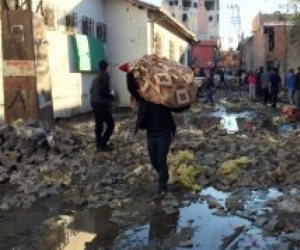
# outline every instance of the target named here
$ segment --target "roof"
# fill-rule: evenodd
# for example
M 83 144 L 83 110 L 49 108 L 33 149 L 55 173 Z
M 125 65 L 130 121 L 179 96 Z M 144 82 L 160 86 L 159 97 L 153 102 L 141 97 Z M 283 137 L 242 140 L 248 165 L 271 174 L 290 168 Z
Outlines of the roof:
M 153 9 L 153 10 L 157 9 L 161 9 L 158 6 L 148 3 L 145 2 L 140 0 L 126 0 L 125 1 L 134 4 L 132 5 L 139 7 L 137 8 L 143 7 L 149 9 Z
M 217 46 L 218 44 L 219 43 L 215 40 L 200 40 L 202 41 L 198 41 L 197 44 L 197 45 L 202 46 Z
M 284 22 L 286 21 L 272 21 L 268 22 L 265 22 L 263 25 L 263 26 L 268 27 L 283 26 L 292 26 L 294 25 L 293 22 L 288 21 Z
M 174 27 L 179 34 L 187 40 L 193 43 L 197 41 L 197 39 L 195 35 L 186 27 L 182 24 L 176 20 L 172 16 L 165 12 L 159 7 L 155 5 L 147 3 L 143 1 L 139 0 L 123 0 L 125 1 L 132 4 L 132 5 L 137 7 L 138 8 L 144 8 L 156 14 L 159 18 L 153 20 L 156 21 L 164 21 L 170 25 L 170 26 Z

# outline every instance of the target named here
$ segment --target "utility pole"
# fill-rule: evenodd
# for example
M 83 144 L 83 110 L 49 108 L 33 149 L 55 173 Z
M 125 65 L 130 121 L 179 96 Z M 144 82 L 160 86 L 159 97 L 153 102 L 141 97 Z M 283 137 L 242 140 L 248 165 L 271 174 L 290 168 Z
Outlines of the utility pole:
M 238 38 L 238 42 L 240 42 L 241 36 L 241 23 L 240 10 L 240 6 L 237 4 L 229 4 L 231 5 L 227 5 L 227 8 L 232 10 L 231 23 L 233 26 L 237 34 Z

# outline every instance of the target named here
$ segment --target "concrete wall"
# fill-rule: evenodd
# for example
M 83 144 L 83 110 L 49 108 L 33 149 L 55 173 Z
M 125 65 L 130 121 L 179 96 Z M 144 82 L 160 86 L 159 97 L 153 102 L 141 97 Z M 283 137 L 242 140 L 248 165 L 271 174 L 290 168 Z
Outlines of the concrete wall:
M 52 92 L 55 117 L 68 117 L 78 113 L 82 113 L 87 111 L 90 109 L 89 98 L 89 90 L 93 77 L 96 75 L 92 73 L 78 73 L 74 70 L 75 68 L 74 60 L 72 52 L 73 48 L 73 44 L 71 41 L 71 37 L 59 32 L 49 31 L 51 32 L 47 32 L 47 37 L 49 44 L 49 57 L 50 79 L 52 86 Z
M 265 66 L 266 60 L 266 41 L 265 36 L 263 33 L 262 28 L 253 33 L 253 44 L 252 42 L 253 49 L 252 47 L 253 57 L 252 70 L 255 70 L 261 66 Z
M 54 117 L 68 117 L 78 113 L 82 113 L 90 110 L 89 98 L 90 99 L 89 91 L 92 80 L 96 74 L 94 73 L 82 73 L 76 72 L 73 54 L 74 49 L 70 36 L 65 33 L 65 19 L 63 15 L 61 16 L 56 16 L 57 22 L 56 31 L 47 31 L 47 37 L 49 44 L 48 48 L 49 54 L 50 78 L 52 86 L 52 90 L 54 110 Z M 83 1 L 77 0 L 66 0 L 62 1 L 58 0 L 51 0 L 53 1 L 48 1 L 60 10 L 77 13 L 77 33 L 81 33 L 81 20 L 83 16 L 93 18 L 95 22 L 105 22 L 103 11 L 103 4 L 101 0 L 87 0 Z M 34 10 L 37 7 L 33 7 Z M 37 1 L 34 2 L 36 5 Z
M 3 59 L 2 52 L 2 38 L 1 40 L 2 34 L 2 23 L 0 18 L 0 122 L 1 124 L 4 120 L 4 100 L 3 77 L 3 62 L 2 57 Z
M 170 15 L 174 16 L 177 21 L 183 23 L 182 18 L 183 14 L 188 14 L 188 20 L 184 23 L 190 30 L 193 33 L 198 37 L 203 39 L 204 37 L 210 39 L 219 37 L 219 16 L 218 18 L 219 12 L 219 0 L 191 0 L 191 8 L 186 8 L 182 7 L 182 0 L 178 0 L 178 5 L 174 5 L 175 0 L 163 0 L 162 5 L 163 9 L 167 11 Z M 214 2 L 214 9 L 209 11 L 206 10 L 205 5 L 206 1 L 210 2 Z M 194 4 L 198 4 L 198 8 L 194 8 Z M 174 2 L 171 7 L 170 2 Z M 209 21 L 209 17 L 213 18 Z
M 53 6 L 55 10 L 55 16 L 57 25 L 56 30 L 65 31 L 65 14 L 72 12 L 77 12 L 77 23 L 78 21 L 77 30 L 81 34 L 81 21 L 83 16 L 86 16 L 90 18 L 93 18 L 95 22 L 99 21 L 103 21 L 103 11 L 104 13 L 103 4 L 103 0 L 83 0 L 85 1 L 79 0 L 49 0 L 45 2 L 46 6 L 49 2 L 50 6 Z M 40 1 L 41 0 L 32 0 L 33 10 L 37 10 L 36 9 Z
M 174 58 L 172 58 L 176 61 L 179 61 L 181 57 L 181 49 L 183 49 L 184 53 L 185 62 L 183 63 L 186 65 L 188 64 L 187 51 L 189 47 L 189 44 L 185 41 L 175 35 L 160 25 L 156 24 L 154 26 L 154 33 L 158 33 L 161 36 L 162 40 L 162 56 L 164 56 L 168 58 L 170 58 L 170 42 L 171 40 L 174 44 Z M 151 26 L 152 25 L 148 24 L 148 30 L 151 30 Z M 148 39 L 148 44 L 150 44 L 152 39 Z
M 125 106 L 129 106 L 129 94 L 127 90 L 125 73 L 119 70 L 119 66 L 129 61 L 135 60 L 148 53 L 148 47 L 147 40 L 149 36 L 147 29 L 147 9 L 140 9 L 122 0 L 105 0 L 105 16 L 108 27 L 108 31 L 107 56 L 110 67 L 111 85 L 114 88 L 119 99 L 119 106 L 123 107 Z
M 300 42 L 298 38 L 299 34 L 300 27 L 298 26 L 296 26 L 290 30 L 288 35 L 290 39 L 289 38 L 288 49 L 288 54 L 287 56 L 288 60 L 287 65 L 287 69 L 292 68 L 296 71 L 300 65 L 300 59 L 299 61 L 300 55 Z M 291 36 L 292 34 L 292 38 Z

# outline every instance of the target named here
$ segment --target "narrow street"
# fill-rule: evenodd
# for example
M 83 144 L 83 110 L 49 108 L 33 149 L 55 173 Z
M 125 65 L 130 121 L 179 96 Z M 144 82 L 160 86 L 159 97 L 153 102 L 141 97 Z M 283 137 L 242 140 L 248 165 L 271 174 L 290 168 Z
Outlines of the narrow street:
M 0 126 L 1 152 L 0 181 L 0 249 L 36 250 L 120 249 L 298 249 L 300 241 L 299 216 L 299 195 L 300 171 L 296 163 L 300 156 L 298 148 L 299 142 L 298 122 L 285 122 L 280 113 L 281 107 L 276 110 L 264 106 L 261 101 L 249 101 L 245 92 L 241 93 L 234 91 L 226 97 L 220 95 L 215 105 L 205 105 L 200 102 L 189 111 L 176 116 L 178 131 L 169 155 L 169 164 L 171 179 L 170 191 L 163 200 L 152 199 L 156 193 L 156 175 L 150 166 L 146 146 L 145 135 L 142 131 L 133 137 L 134 116 L 131 110 L 122 110 L 115 113 L 116 129 L 112 139 L 116 149 L 111 153 L 96 153 L 94 142 L 93 119 L 89 115 L 56 122 L 55 128 L 51 128 L 44 124 L 24 124 L 19 120 L 12 126 Z M 224 122 L 229 117 L 235 117 L 236 125 L 232 124 L 224 129 Z

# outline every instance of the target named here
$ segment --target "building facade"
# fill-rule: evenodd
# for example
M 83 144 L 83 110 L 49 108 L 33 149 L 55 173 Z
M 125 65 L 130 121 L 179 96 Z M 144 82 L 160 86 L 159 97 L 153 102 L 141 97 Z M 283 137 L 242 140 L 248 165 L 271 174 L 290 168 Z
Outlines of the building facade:
M 137 59 L 146 54 L 155 53 L 188 64 L 189 44 L 196 41 L 195 36 L 185 27 L 163 12 L 156 6 L 137 0 L 75 0 L 49 0 L 46 5 L 44 1 L 33 0 L 31 8 L 36 14 L 44 19 L 46 32 L 45 38 L 36 37 L 33 44 L 41 44 L 47 49 L 47 57 L 44 57 L 48 65 L 44 70 L 43 78 L 47 77 L 51 86 L 51 103 L 54 113 L 54 117 L 69 117 L 76 114 L 90 111 L 90 95 L 89 91 L 92 80 L 96 75 L 98 70 L 97 65 L 100 59 L 107 59 L 109 66 L 112 86 L 116 92 L 119 106 L 130 106 L 129 96 L 126 86 L 126 75 L 117 68 L 125 62 Z M 0 84 L 0 121 L 4 121 L 6 108 L 10 105 L 4 95 L 3 84 Z M 21 100 L 31 100 L 23 88 L 24 84 L 17 91 Z M 3 42 L 3 35 L 0 44 L 0 76 L 3 80 L 2 40 Z M 49 103 L 40 97 L 40 93 L 36 93 L 39 106 Z M 36 79 L 37 86 L 40 80 Z
M 163 0 L 163 9 L 169 13 L 178 21 L 182 23 L 191 30 L 190 31 L 194 33 L 199 40 L 215 40 L 219 38 L 219 21 L 220 9 L 219 0 Z
M 261 66 L 265 67 L 270 66 L 274 66 L 278 67 L 282 75 L 286 74 L 287 70 L 288 47 L 289 35 L 289 31 L 292 26 L 292 24 L 286 20 L 282 14 L 277 12 L 273 14 L 264 14 L 260 13 L 253 19 L 252 26 L 252 30 L 253 34 L 251 37 L 243 39 L 240 43 L 239 47 L 240 55 L 240 61 L 243 67 L 248 71 L 257 69 Z
M 188 52 L 190 48 L 189 44 L 197 40 L 189 30 L 167 14 L 161 11 L 158 7 L 139 1 L 129 1 L 117 0 L 115 1 L 105 0 L 105 14 L 109 29 L 107 49 L 107 57 L 111 66 L 111 81 L 114 85 L 119 99 L 119 106 L 129 106 L 129 94 L 127 90 L 125 74 L 119 70 L 119 66 L 126 62 L 135 60 L 146 54 L 155 54 L 179 61 L 186 65 L 188 64 Z

